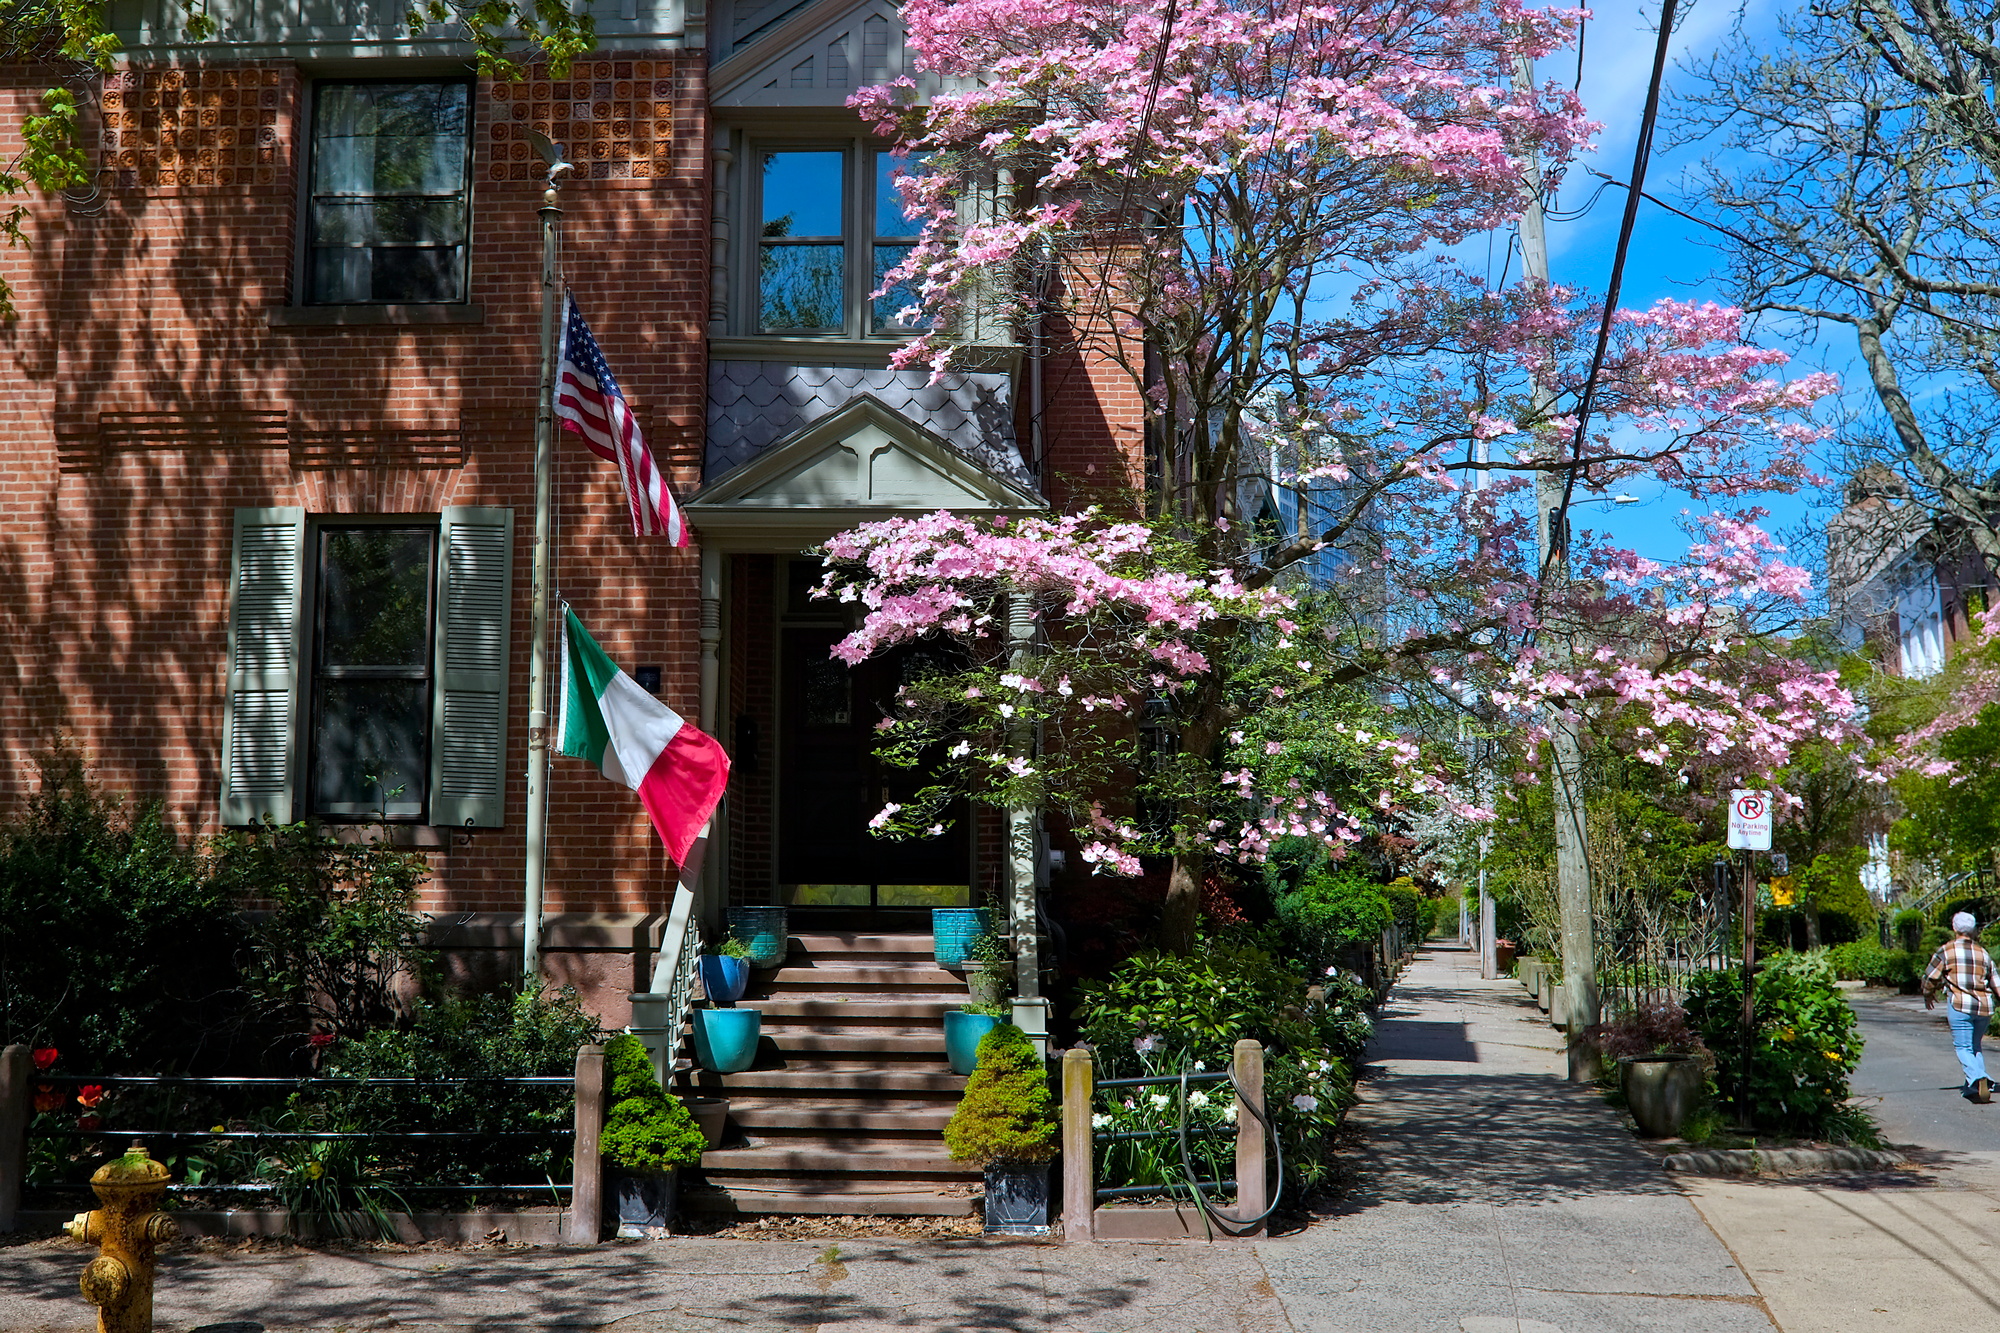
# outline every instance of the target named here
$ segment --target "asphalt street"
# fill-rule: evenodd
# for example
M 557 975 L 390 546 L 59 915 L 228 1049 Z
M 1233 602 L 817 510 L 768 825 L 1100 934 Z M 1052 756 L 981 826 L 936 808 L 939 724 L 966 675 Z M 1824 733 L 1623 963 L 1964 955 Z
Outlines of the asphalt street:
M 1925 1011 L 1922 999 L 1872 987 L 1847 993 L 1866 1039 L 1863 1054 L 1850 1086 L 1856 1099 L 1877 1118 L 1888 1142 L 1950 1152 L 2000 1152 L 2000 1101 L 1981 1107 L 1959 1096 L 1961 1077 L 1943 1010 Z M 1990 1073 L 2000 1080 L 2000 1039 L 1988 1038 L 1985 1044 Z

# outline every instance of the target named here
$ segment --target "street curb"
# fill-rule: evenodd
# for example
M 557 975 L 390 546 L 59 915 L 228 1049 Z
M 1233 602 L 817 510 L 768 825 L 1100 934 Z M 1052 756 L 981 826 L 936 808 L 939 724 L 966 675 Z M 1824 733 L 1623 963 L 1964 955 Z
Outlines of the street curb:
M 1670 1154 L 1663 1159 L 1663 1167 L 1670 1172 L 1703 1176 L 1738 1177 L 1769 1175 L 1811 1174 L 1832 1171 L 1876 1171 L 1899 1170 L 1909 1165 L 1907 1158 L 1897 1153 L 1856 1148 L 1832 1148 L 1828 1149 L 1725 1149 Z

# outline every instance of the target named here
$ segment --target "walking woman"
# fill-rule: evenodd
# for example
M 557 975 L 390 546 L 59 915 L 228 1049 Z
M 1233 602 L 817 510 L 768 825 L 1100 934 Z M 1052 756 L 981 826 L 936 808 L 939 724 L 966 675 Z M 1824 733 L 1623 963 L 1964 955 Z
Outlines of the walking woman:
M 1934 1007 L 1939 989 L 1949 989 L 1948 1014 L 1955 1052 L 1964 1074 L 1963 1097 L 1984 1105 L 1992 1101 L 1992 1084 L 1986 1072 L 1981 1046 L 1996 996 L 2000 996 L 2000 975 L 1991 956 L 1974 938 L 1978 922 L 1969 912 L 1958 912 L 1951 920 L 1954 938 L 1940 947 L 1931 958 L 1921 985 L 1927 1010 Z

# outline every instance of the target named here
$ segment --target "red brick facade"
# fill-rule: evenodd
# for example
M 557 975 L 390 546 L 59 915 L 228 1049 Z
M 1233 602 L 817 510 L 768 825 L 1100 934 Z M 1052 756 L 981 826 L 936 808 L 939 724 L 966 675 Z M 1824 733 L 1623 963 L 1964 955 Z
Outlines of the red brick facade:
M 303 506 L 309 514 L 434 514 L 444 505 L 513 506 L 516 518 L 506 824 L 436 848 L 426 907 L 518 912 L 522 877 L 533 439 L 539 306 L 538 181 L 527 168 L 525 124 L 562 130 L 575 93 L 603 105 L 602 136 L 571 147 L 585 167 L 563 193 L 566 274 L 649 434 L 684 494 L 700 479 L 709 240 L 703 52 L 608 52 L 578 65 L 571 80 L 476 88 L 469 289 L 482 322 L 320 326 L 285 323 L 294 277 L 302 80 L 290 65 L 148 70 L 109 75 L 103 99 L 104 190 L 88 201 L 35 200 L 32 251 L 3 254 L 22 317 L 0 334 L 15 391 L 0 409 L 0 498 L 7 514 L 0 555 L 0 809 L 16 809 L 34 783 L 32 755 L 65 733 L 82 748 L 104 789 L 159 800 L 188 832 L 211 831 L 217 818 L 232 510 L 247 506 Z M 698 553 L 630 537 L 615 474 L 565 435 L 557 445 L 558 585 L 617 659 L 664 665 L 663 698 L 695 714 Z M 547 903 L 550 913 L 658 911 L 672 869 L 636 802 L 592 773 L 559 764 L 552 785 Z M 0 85 L 0 122 L 12 128 L 36 83 Z

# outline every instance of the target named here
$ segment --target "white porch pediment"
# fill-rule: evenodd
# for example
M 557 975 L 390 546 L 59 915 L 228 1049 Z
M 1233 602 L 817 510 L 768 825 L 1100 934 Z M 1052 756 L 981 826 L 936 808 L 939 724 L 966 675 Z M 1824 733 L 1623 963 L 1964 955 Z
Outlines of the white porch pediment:
M 946 509 L 974 513 L 1039 511 L 1047 506 L 1041 497 L 1022 484 L 993 474 L 937 436 L 865 393 L 709 483 L 686 507 L 690 521 L 699 532 L 765 530 L 815 538 L 867 520 Z
M 911 74 L 899 5 L 893 0 L 817 0 L 760 29 L 745 34 L 731 34 L 723 48 L 730 53 L 712 69 L 712 104 L 717 107 L 843 107 L 852 92 Z M 917 80 L 924 101 L 936 90 L 936 80 L 926 75 Z M 732 9 L 753 20 L 762 13 L 747 4 Z

